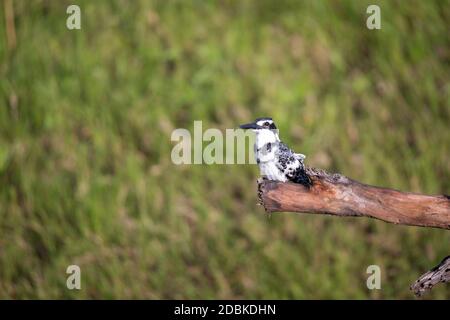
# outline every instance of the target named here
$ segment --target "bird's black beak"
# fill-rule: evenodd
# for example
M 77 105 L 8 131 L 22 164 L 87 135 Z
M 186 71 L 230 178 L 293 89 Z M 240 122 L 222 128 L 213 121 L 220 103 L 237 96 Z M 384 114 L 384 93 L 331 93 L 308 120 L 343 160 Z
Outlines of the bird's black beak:
M 260 129 L 260 125 L 259 127 L 256 123 L 250 123 L 246 124 L 240 125 L 240 128 L 243 129 Z

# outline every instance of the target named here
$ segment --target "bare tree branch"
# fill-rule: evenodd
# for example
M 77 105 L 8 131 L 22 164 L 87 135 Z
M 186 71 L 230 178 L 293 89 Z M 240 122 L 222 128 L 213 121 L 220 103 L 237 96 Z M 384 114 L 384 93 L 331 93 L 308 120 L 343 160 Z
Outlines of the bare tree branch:
M 450 282 L 450 256 L 448 256 L 442 260 L 440 264 L 424 274 L 417 280 L 411 285 L 410 289 L 414 291 L 415 295 L 419 297 L 423 295 L 426 291 L 430 290 L 437 284 L 441 282 L 443 283 Z
M 366 185 L 350 179 L 339 174 L 329 174 L 324 171 L 312 168 L 307 168 L 307 173 L 311 179 L 313 184 L 310 188 L 294 183 L 285 183 L 263 180 L 258 184 L 260 201 L 267 212 L 281 212 L 285 211 L 294 212 L 328 214 L 342 216 L 370 217 L 397 224 L 450 229 L 450 197 L 443 195 L 432 196 L 414 193 L 402 192 L 396 190 Z
M 438 195 L 434 196 L 405 192 L 363 184 L 338 174 L 330 174 L 322 170 L 307 167 L 306 171 L 312 182 L 311 187 L 293 183 L 283 183 L 274 181 L 262 180 L 258 181 L 258 197 L 267 212 L 282 212 L 286 211 L 302 213 L 325 214 L 340 216 L 366 217 L 379 219 L 390 223 L 426 227 L 440 228 L 450 230 L 450 197 L 446 195 Z M 450 255 L 437 266 L 419 278 L 410 288 L 419 296 L 440 282 L 450 282 Z

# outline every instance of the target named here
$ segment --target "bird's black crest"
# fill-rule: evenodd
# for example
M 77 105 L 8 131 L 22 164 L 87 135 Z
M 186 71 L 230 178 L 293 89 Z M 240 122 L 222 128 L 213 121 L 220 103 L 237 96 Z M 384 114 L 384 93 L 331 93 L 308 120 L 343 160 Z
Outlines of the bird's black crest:
M 262 117 L 258 118 L 254 121 L 257 122 L 267 120 L 273 121 L 272 122 L 269 127 L 269 129 L 273 129 L 271 130 L 277 129 L 277 128 L 271 117 Z

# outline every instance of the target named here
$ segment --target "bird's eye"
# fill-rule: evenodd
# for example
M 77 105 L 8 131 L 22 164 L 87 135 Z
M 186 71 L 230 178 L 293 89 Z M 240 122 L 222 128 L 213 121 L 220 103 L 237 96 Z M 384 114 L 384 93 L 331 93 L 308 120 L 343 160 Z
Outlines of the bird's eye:
M 265 126 L 269 126 L 269 122 L 265 122 L 264 125 Z

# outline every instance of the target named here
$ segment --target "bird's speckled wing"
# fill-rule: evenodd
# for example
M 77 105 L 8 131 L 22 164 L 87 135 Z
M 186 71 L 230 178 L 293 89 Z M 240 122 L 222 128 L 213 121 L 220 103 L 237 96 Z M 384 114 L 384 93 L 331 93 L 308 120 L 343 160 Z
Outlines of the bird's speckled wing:
M 304 155 L 295 153 L 286 145 L 280 141 L 276 155 L 278 158 L 277 164 L 280 170 L 285 173 L 286 177 L 293 182 L 302 184 L 307 186 L 311 186 L 311 181 L 305 172 L 303 160 L 305 159 Z

